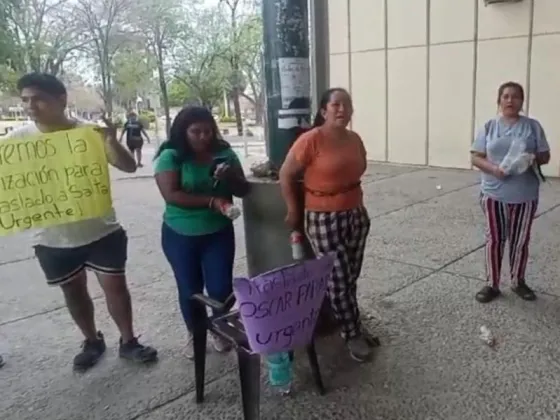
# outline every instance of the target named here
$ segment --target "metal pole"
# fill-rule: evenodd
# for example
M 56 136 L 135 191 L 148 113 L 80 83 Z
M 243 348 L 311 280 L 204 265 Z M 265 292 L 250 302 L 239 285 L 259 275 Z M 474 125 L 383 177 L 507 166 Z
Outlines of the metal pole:
M 329 88 L 329 81 L 330 77 L 329 72 L 330 63 L 329 56 L 329 41 L 328 18 L 328 4 L 323 0 L 309 0 L 311 35 L 311 93 L 313 114 L 317 111 L 321 95 Z
M 307 128 L 310 124 L 311 102 L 310 96 L 311 92 L 310 80 L 308 0 L 267 0 L 262 3 L 264 39 L 264 69 L 266 88 L 267 130 L 267 152 L 272 168 L 277 169 L 281 166 L 289 149 L 303 128 Z
M 281 166 L 290 147 L 303 129 L 309 127 L 311 109 L 310 86 L 309 37 L 308 0 L 264 0 L 262 4 L 264 39 L 264 74 L 266 89 L 265 137 L 270 167 L 272 173 L 270 177 L 259 178 L 249 177 L 252 189 L 251 193 L 243 199 L 243 211 L 247 257 L 249 275 L 253 276 L 293 262 L 289 240 L 290 232 L 284 222 L 286 206 L 281 193 L 279 182 L 275 179 L 274 174 Z M 308 246 L 308 254 L 313 255 L 311 250 Z

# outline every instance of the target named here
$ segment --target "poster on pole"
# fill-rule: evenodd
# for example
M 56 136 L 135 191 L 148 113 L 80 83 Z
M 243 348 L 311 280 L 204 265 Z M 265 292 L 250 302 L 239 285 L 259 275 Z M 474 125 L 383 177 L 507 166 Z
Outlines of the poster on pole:
M 309 58 L 282 57 L 278 59 L 282 109 L 288 109 L 294 100 L 302 98 L 309 98 L 311 87 Z
M 102 135 L 92 127 L 81 127 L 76 129 L 33 135 L 28 137 L 0 140 L 0 236 L 31 229 L 69 223 L 92 218 L 101 217 L 109 213 L 112 208 L 112 202 L 108 164 Z
M 234 293 L 237 301 L 241 319 L 245 329 L 251 349 L 256 353 L 265 354 L 291 350 L 306 345 L 311 341 L 321 307 L 326 295 L 327 285 L 331 278 L 334 259 L 333 255 L 326 255 L 318 258 L 287 266 L 262 274 L 251 279 L 243 278 L 235 278 L 233 285 Z

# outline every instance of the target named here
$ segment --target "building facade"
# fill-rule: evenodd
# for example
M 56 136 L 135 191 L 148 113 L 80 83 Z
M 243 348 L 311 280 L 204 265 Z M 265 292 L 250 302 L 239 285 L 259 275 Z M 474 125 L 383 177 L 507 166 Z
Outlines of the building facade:
M 328 6 L 329 81 L 331 86 L 345 87 L 352 93 L 355 103 L 355 114 L 352 126 L 363 138 L 370 159 L 398 163 L 460 168 L 471 168 L 469 152 L 474 134 L 483 123 L 497 114 L 497 88 L 504 81 L 517 81 L 526 88 L 525 113 L 542 121 L 552 149 L 552 159 L 546 170 L 546 175 L 559 176 L 560 124 L 560 0 L 523 0 L 485 5 L 484 0 L 327 0 Z

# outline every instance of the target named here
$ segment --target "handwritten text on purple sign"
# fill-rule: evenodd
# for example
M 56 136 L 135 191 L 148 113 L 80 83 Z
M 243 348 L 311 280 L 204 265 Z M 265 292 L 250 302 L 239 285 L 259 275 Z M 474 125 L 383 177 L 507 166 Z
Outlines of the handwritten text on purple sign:
M 250 280 L 243 278 L 234 280 L 234 292 L 239 305 L 240 315 L 245 327 L 251 348 L 257 353 L 273 353 L 279 351 L 286 351 L 309 343 L 323 302 L 332 271 L 333 261 L 329 255 L 320 258 L 281 268 L 258 276 Z

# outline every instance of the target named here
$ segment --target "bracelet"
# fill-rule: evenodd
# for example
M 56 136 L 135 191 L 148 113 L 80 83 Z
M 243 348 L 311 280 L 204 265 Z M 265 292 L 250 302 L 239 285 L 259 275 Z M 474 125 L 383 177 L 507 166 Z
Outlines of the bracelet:
M 211 208 L 213 208 L 214 197 L 212 197 L 209 201 L 208 207 Z

